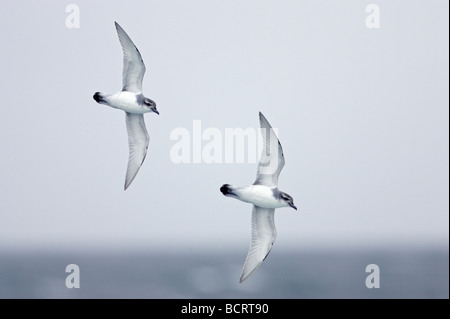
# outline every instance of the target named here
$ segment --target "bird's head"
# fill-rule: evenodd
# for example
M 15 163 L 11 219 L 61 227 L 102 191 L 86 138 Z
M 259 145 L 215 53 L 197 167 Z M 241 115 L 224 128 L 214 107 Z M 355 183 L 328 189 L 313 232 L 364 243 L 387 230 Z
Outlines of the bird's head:
M 289 194 L 282 192 L 280 192 L 281 200 L 287 205 L 285 206 L 289 206 L 297 210 L 297 208 L 294 204 L 293 199 Z
M 152 100 L 148 98 L 145 98 L 144 101 L 144 105 L 148 108 L 153 112 L 159 115 L 159 113 L 156 107 L 156 103 Z

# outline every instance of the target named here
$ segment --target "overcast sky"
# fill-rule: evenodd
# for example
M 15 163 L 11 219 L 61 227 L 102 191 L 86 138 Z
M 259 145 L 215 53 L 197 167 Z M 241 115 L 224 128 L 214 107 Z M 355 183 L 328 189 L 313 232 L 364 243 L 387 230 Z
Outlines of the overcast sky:
M 0 120 L 0 248 L 97 247 L 112 249 L 143 247 L 149 251 L 168 248 L 237 247 L 245 251 L 250 240 L 251 205 L 223 196 L 218 189 L 223 184 L 244 185 L 254 183 L 256 163 L 174 164 L 169 154 L 175 142 L 169 138 L 174 129 L 184 128 L 192 133 L 194 120 L 201 120 L 202 130 L 212 126 L 224 133 L 226 128 L 259 128 L 258 111 L 262 112 L 278 131 L 287 163 L 279 178 L 279 188 L 293 196 L 299 211 L 283 208 L 276 211 L 277 249 L 340 245 L 394 245 L 449 244 L 449 33 L 448 1 L 376 1 L 380 9 L 380 28 L 367 28 L 366 1 L 110 1 L 73 1 L 80 8 L 80 28 L 67 28 L 66 23 L 68 1 L 3 1 L 0 16 L 2 35 L 0 90 L 2 105 Z M 122 53 L 113 22 L 118 21 L 140 50 L 147 68 L 143 83 L 144 94 L 156 102 L 161 115 L 145 114 L 150 140 L 147 157 L 138 175 L 127 191 L 123 191 L 128 152 L 124 112 L 94 102 L 92 95 L 97 91 L 112 93 L 121 89 Z

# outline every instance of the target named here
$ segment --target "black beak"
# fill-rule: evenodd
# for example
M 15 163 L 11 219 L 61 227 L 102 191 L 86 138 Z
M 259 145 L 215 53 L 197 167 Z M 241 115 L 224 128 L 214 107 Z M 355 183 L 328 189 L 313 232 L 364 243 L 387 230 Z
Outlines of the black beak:
M 297 208 L 293 203 L 289 203 L 290 206 L 296 210 L 297 210 Z
M 152 108 L 152 111 L 157 114 L 159 115 L 159 111 L 155 108 Z

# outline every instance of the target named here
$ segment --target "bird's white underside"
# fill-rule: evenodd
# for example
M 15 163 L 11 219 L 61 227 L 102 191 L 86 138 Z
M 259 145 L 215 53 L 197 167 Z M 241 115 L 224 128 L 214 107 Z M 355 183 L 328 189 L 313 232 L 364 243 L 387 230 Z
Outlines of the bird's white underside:
M 147 107 L 140 105 L 136 102 L 136 93 L 124 91 L 120 91 L 105 97 L 105 101 L 111 106 L 122 110 L 128 113 L 138 114 L 142 114 L 147 113 L 152 111 Z
M 254 205 L 263 208 L 273 209 L 277 208 L 286 207 L 287 205 L 285 202 L 278 199 L 273 196 L 273 191 L 274 187 L 271 187 L 263 185 L 251 185 L 244 187 L 238 187 L 232 191 L 238 196 L 237 199 Z

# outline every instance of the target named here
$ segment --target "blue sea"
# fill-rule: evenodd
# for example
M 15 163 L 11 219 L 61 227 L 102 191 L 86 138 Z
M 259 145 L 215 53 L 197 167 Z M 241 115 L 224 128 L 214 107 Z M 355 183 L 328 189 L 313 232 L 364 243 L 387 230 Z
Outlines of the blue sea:
M 236 253 L 202 252 L 184 251 L 161 253 L 135 253 L 87 252 L 83 253 L 39 252 L 20 253 L 0 252 L 0 298 L 165 298 L 238 298 L 251 299 L 255 298 L 274 299 L 337 298 L 449 298 L 449 257 L 448 248 L 442 249 L 404 250 L 380 250 L 360 251 L 356 250 L 304 251 L 273 251 L 258 270 L 243 283 L 239 285 L 239 278 L 246 252 Z M 376 264 L 379 268 L 379 288 L 369 288 L 365 285 L 368 274 L 365 267 L 370 264 Z M 65 272 L 68 264 L 76 264 L 79 268 L 79 278 L 80 288 L 66 288 L 66 278 L 75 274 Z

